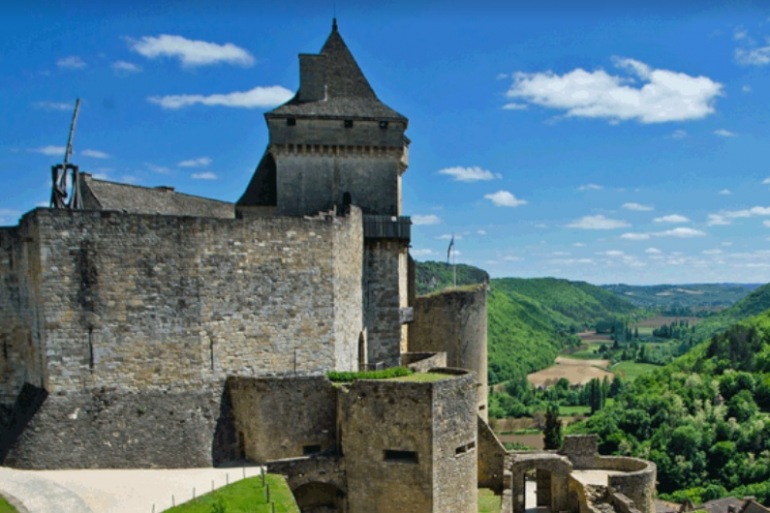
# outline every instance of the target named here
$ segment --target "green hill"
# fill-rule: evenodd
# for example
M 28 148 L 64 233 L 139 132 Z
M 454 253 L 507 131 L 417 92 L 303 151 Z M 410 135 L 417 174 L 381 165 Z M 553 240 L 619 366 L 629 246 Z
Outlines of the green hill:
M 574 333 L 603 319 L 627 316 L 635 310 L 633 306 L 611 293 L 586 283 L 549 278 L 523 279 L 515 278 L 491 279 L 488 301 L 488 346 L 489 380 L 491 384 L 521 378 L 527 374 L 551 366 L 560 349 L 566 344 L 578 342 Z
M 770 284 L 766 284 L 758 288 L 730 307 L 714 315 L 707 318 L 696 326 L 688 341 L 692 345 L 699 343 L 717 333 L 723 332 L 732 325 L 742 320 L 756 315 L 770 309 Z
M 692 315 L 702 312 L 718 311 L 731 306 L 743 298 L 761 284 L 736 284 L 724 283 L 722 284 L 696 284 L 637 286 L 621 284 L 603 285 L 602 288 L 618 295 L 638 307 L 658 311 L 665 315 Z
M 658 469 L 659 491 L 678 501 L 688 499 L 696 503 L 732 494 L 736 496 L 754 495 L 765 504 L 770 503 L 770 309 L 730 326 L 670 364 L 627 385 L 613 403 L 593 416 L 575 430 L 599 434 L 601 452 L 640 456 L 654 461 Z M 765 307 L 768 294 L 766 286 L 732 308 L 731 315 L 739 316 Z

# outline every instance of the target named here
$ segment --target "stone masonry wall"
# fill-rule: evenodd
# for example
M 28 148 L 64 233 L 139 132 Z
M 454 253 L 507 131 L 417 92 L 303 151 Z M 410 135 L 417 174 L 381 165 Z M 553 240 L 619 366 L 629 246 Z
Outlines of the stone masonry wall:
M 433 512 L 437 513 L 450 511 L 458 513 L 476 513 L 478 509 L 477 466 L 478 456 L 476 390 L 475 377 L 468 372 L 454 378 L 436 382 L 433 388 L 433 401 L 434 481 L 433 485 L 434 501 Z
M 334 230 L 333 271 L 333 313 L 334 323 L 332 327 L 335 340 L 335 369 L 358 369 L 358 342 L 359 336 L 364 327 L 363 312 L 363 285 L 361 277 L 363 272 L 363 234 L 360 210 L 356 208 L 350 212 L 348 222 L 351 226 L 347 230 Z
M 336 414 L 337 410 L 336 389 L 324 376 L 306 377 L 288 376 L 284 378 L 230 378 L 227 382 L 231 400 L 238 439 L 242 440 L 245 458 L 251 461 L 261 463 L 273 460 L 299 457 L 305 455 L 336 450 Z
M 38 469 L 79 468 L 176 468 L 205 467 L 230 459 L 233 454 L 227 444 L 226 412 L 222 412 L 221 387 L 201 386 L 199 391 L 146 391 L 139 393 L 108 389 L 84 392 L 69 392 L 49 395 L 16 441 L 2 464 L 17 468 Z
M 345 458 L 348 484 L 348 513 L 391 513 L 397 511 L 434 512 L 433 484 L 434 460 L 433 454 L 432 403 L 433 392 L 431 383 L 361 380 L 353 383 L 349 388 L 340 390 L 339 407 L 341 451 Z
M 361 237 L 360 213 L 354 209 L 350 217 L 317 219 L 281 218 L 230 220 L 92 212 L 37 210 L 25 217 L 20 231 L 31 239 L 40 256 L 40 296 L 46 299 L 29 306 L 42 319 L 40 333 L 32 336 L 46 349 L 48 377 L 45 386 L 49 392 L 104 387 L 135 389 L 195 388 L 202 382 L 223 379 L 228 375 L 256 375 L 279 371 L 321 372 L 333 368 L 354 369 L 355 344 L 361 327 L 360 298 L 353 278 L 334 284 L 344 266 L 363 257 L 354 242 Z M 352 349 L 336 348 L 336 343 L 352 345 Z M 354 243 L 334 245 L 350 238 Z M 38 228 L 39 239 L 30 236 Z
M 405 242 L 394 240 L 367 240 L 365 244 L 364 273 L 364 292 L 365 322 L 368 332 L 368 363 L 385 362 L 386 366 L 394 366 L 400 364 L 401 342 L 404 337 L 400 316 L 400 309 L 407 306 L 407 248 Z
M 415 352 L 446 351 L 448 366 L 471 370 L 475 373 L 480 386 L 477 389 L 477 402 L 479 413 L 485 421 L 487 417 L 487 329 L 486 286 L 480 285 L 472 288 L 453 289 L 427 296 L 416 297 L 414 308 L 414 320 L 409 326 L 409 351 Z
M 37 231 L 33 228 L 23 234 L 19 228 L 0 228 L 0 405 L 12 406 L 25 381 L 40 387 L 44 381 L 44 369 L 42 362 L 44 351 L 40 344 L 39 337 L 32 338 L 33 333 L 39 332 L 39 319 L 33 306 L 38 301 L 40 282 L 39 278 L 40 260 L 32 244 Z

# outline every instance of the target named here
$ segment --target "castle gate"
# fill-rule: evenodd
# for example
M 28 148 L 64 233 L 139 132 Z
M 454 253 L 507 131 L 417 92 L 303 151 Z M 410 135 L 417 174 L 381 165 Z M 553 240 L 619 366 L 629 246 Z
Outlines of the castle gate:
M 515 454 L 511 463 L 512 481 L 513 513 L 523 513 L 527 507 L 547 507 L 552 513 L 570 510 L 568 493 L 569 477 L 573 467 L 567 458 L 554 453 L 539 453 L 535 454 Z M 527 505 L 525 498 L 525 474 L 532 470 L 536 470 L 537 492 L 537 505 Z

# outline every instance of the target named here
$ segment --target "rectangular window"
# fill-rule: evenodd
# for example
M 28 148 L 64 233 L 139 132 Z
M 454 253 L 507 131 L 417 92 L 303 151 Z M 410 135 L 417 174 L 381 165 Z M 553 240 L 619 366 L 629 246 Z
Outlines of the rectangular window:
M 287 118 L 286 121 L 287 126 L 295 126 L 296 124 L 296 118 Z
M 466 453 L 473 450 L 476 446 L 475 442 L 471 442 L 469 443 L 456 448 L 455 453 L 456 456 L 458 456 Z
M 321 445 L 317 444 L 313 444 L 315 445 L 309 445 L 303 446 L 303 455 L 309 455 L 316 454 L 321 452 Z
M 387 129 L 388 127 L 388 121 L 380 121 L 379 124 L 379 128 L 383 129 Z
M 413 451 L 393 450 L 384 450 L 384 460 L 390 462 L 418 463 L 418 456 L 417 452 Z
M 344 121 L 344 127 L 347 128 L 352 128 L 353 126 L 353 120 L 347 119 L 345 120 Z

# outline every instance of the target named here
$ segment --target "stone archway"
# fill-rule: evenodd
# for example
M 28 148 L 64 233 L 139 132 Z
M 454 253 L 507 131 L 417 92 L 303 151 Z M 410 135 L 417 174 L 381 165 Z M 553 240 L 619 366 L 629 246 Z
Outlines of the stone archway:
M 313 481 L 301 485 L 294 489 L 293 493 L 301 512 L 302 513 L 346 513 L 344 492 L 332 484 Z
M 526 507 L 525 494 L 525 475 L 528 471 L 535 470 L 537 478 L 538 490 L 536 506 L 549 508 L 552 513 L 570 510 L 568 490 L 569 486 L 569 476 L 573 468 L 572 464 L 566 457 L 551 453 L 535 453 L 531 454 L 515 454 L 511 463 L 512 485 L 513 513 L 524 513 Z

